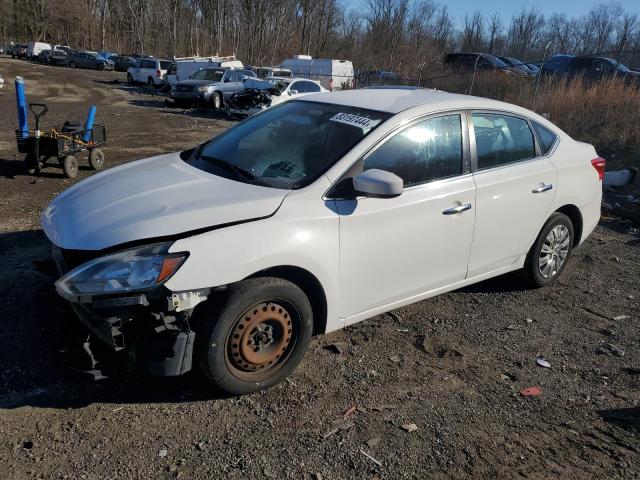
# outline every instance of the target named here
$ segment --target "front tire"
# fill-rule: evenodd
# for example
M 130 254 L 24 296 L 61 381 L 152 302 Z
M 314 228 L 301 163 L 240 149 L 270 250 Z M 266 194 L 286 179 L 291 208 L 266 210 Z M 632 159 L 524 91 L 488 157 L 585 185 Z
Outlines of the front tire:
M 72 155 L 67 155 L 63 161 L 63 170 L 67 178 L 74 179 L 77 177 L 78 171 L 78 161 L 76 157 Z
M 546 222 L 529 252 L 525 263 L 524 272 L 529 283 L 534 287 L 542 287 L 553 284 L 563 271 L 571 255 L 574 242 L 574 229 L 571 220 L 565 215 L 556 211 Z
M 225 298 L 200 312 L 199 327 L 198 361 L 203 372 L 218 388 L 232 394 L 246 394 L 273 386 L 285 379 L 298 366 L 306 351 L 313 332 L 313 315 L 309 300 L 298 286 L 286 280 L 272 277 L 248 279 L 231 286 L 226 293 Z
M 101 170 L 104 166 L 104 154 L 102 150 L 98 148 L 93 148 L 95 149 L 90 150 L 89 156 L 88 158 L 90 166 L 96 171 Z
M 220 109 L 222 105 L 222 100 L 221 93 L 217 92 L 214 92 L 212 98 L 212 107 L 216 110 Z
M 71 62 L 69 64 L 69 68 L 74 69 L 75 69 L 77 65 L 75 64 L 77 63 Z

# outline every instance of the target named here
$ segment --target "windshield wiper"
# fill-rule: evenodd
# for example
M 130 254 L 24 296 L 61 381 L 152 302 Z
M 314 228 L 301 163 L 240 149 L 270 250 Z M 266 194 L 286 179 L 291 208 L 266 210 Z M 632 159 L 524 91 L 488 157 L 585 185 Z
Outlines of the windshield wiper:
M 222 168 L 234 174 L 236 178 L 239 178 L 247 180 L 254 180 L 256 176 L 244 169 L 228 161 L 219 158 L 203 155 L 198 158 L 200 158 L 206 161 Z

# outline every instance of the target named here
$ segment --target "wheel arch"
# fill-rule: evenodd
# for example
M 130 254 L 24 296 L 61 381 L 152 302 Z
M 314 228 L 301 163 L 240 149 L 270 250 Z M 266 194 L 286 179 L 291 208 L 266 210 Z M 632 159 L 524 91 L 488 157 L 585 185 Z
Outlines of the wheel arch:
M 579 245 L 582 237 L 583 227 L 583 218 L 582 214 L 580 210 L 576 205 L 571 204 L 567 204 L 555 210 L 555 212 L 562 213 L 568 217 L 571 221 L 573 225 L 574 231 L 574 237 L 573 248 Z
M 310 301 L 314 317 L 314 322 L 313 335 L 322 334 L 326 332 L 327 318 L 327 300 L 325 291 L 321 283 L 316 276 L 304 268 L 288 265 L 282 265 L 268 268 L 255 273 L 246 278 L 273 277 L 278 277 L 289 281 L 297 285 L 305 294 Z

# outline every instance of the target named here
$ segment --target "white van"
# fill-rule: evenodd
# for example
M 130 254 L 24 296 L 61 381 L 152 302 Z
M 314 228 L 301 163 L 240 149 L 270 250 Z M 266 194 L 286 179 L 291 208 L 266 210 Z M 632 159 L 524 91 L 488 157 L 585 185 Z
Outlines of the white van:
M 37 57 L 41 51 L 46 50 L 52 50 L 51 44 L 40 42 L 29 42 L 27 49 L 27 58 L 32 59 Z
M 215 67 L 224 68 L 240 69 L 244 68 L 243 63 L 235 58 L 235 56 L 219 57 L 211 56 L 213 57 L 189 57 L 175 58 L 174 63 L 168 69 L 165 82 L 172 90 L 178 82 L 190 78 L 191 75 L 203 68 Z
M 347 60 L 319 59 L 314 59 L 308 55 L 297 55 L 292 58 L 284 60 L 280 66 L 290 70 L 294 77 L 301 77 L 319 81 L 322 87 L 332 91 L 336 90 L 349 89 L 354 88 L 354 71 L 352 62 Z

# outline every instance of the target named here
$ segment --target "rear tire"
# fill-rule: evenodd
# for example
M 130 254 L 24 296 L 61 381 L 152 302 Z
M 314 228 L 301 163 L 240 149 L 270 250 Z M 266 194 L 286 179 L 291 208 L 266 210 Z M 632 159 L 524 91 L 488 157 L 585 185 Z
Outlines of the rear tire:
M 91 167 L 95 170 L 101 170 L 104 166 L 104 154 L 102 150 L 98 148 L 95 148 L 90 151 L 89 156 L 89 163 Z
M 74 179 L 77 177 L 78 171 L 78 161 L 76 157 L 72 155 L 69 155 L 64 158 L 63 163 L 63 169 L 65 174 L 67 178 Z
M 548 219 L 530 250 L 525 261 L 524 273 L 529 284 L 534 287 L 543 287 L 553 284 L 563 271 L 571 255 L 574 242 L 574 229 L 571 220 L 564 214 L 555 211 Z
M 131 74 L 127 73 L 127 82 L 129 85 L 133 85 L 134 83 L 133 78 Z
M 69 68 L 75 69 L 76 68 L 76 64 L 74 62 L 70 62 L 69 64 Z
M 154 89 L 156 88 L 154 80 L 150 77 L 149 76 L 147 84 L 150 89 Z
M 286 280 L 272 277 L 248 279 L 231 286 L 221 300 L 213 302 L 200 312 L 196 345 L 199 365 L 204 374 L 219 388 L 231 394 L 246 394 L 270 387 L 285 379 L 298 366 L 306 351 L 313 332 L 313 315 L 309 300 L 298 286 Z

